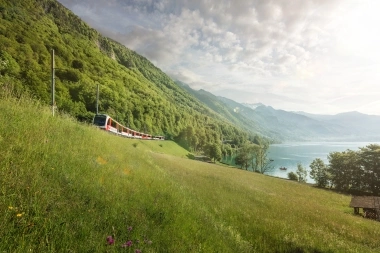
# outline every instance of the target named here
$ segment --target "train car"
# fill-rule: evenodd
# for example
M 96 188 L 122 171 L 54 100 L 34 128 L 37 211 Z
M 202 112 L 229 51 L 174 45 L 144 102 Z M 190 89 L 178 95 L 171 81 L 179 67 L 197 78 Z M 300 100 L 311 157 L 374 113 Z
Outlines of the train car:
M 105 114 L 98 114 L 94 116 L 93 123 L 94 125 L 103 130 L 119 135 L 124 137 L 131 138 L 149 140 L 164 140 L 164 136 L 153 136 L 149 134 L 139 132 L 126 127 L 121 124 L 113 119 L 109 116 Z
M 115 121 L 110 117 L 108 115 L 102 114 L 98 114 L 96 115 L 95 115 L 93 120 L 93 124 L 103 130 L 104 130 L 117 134 L 119 133 L 118 129 L 120 125 L 120 124 Z

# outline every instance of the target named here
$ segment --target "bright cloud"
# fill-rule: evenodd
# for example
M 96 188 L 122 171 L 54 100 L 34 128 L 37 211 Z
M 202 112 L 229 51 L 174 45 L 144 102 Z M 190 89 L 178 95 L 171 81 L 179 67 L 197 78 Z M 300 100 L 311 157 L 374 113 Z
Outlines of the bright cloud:
M 201 88 L 232 99 L 238 102 L 252 103 L 259 102 L 279 108 L 289 110 L 331 114 L 346 111 L 356 110 L 371 114 L 380 114 L 380 103 L 376 95 L 380 94 L 380 52 L 377 48 L 380 42 L 380 35 L 377 31 L 380 18 L 377 12 L 380 8 L 380 2 L 376 0 L 252 0 L 212 0 L 208 1 L 194 0 L 86 0 L 79 1 L 66 0 L 58 0 L 100 32 L 120 42 L 146 57 L 171 76 L 184 82 L 197 89 Z

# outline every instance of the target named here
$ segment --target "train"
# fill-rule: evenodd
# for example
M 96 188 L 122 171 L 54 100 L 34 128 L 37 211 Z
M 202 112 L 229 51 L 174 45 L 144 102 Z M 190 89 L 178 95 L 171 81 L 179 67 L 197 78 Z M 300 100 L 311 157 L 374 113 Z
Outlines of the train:
M 123 137 L 139 139 L 146 140 L 165 140 L 164 136 L 156 136 L 149 134 L 136 131 L 124 126 L 118 122 L 108 115 L 106 114 L 96 114 L 93 119 L 93 125 L 101 129 L 114 134 L 119 135 Z

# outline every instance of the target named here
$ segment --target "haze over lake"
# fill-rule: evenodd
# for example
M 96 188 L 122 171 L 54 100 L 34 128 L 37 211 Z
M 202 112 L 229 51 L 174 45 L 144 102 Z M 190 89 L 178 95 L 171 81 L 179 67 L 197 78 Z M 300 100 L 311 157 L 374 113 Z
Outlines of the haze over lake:
M 330 152 L 336 151 L 340 152 L 344 151 L 348 149 L 353 150 L 359 150 L 360 147 L 364 147 L 372 143 L 378 143 L 376 142 L 298 142 L 294 143 L 290 143 L 276 144 L 270 145 L 268 152 L 268 158 L 274 161 L 270 164 L 274 167 L 273 171 L 266 173 L 266 174 L 274 176 L 283 178 L 287 178 L 287 174 L 292 171 L 295 172 L 297 169 L 297 164 L 300 163 L 308 170 L 310 170 L 309 165 L 314 159 L 319 158 L 323 160 L 327 164 L 328 162 L 327 157 Z M 280 170 L 281 167 L 286 167 L 288 170 Z M 312 182 L 312 181 L 308 176 L 308 182 Z

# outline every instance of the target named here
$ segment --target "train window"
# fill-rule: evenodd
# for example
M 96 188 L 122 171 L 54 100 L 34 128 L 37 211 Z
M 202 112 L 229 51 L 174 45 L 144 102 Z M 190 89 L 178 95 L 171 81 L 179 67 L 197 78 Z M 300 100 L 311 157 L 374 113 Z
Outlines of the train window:
M 104 115 L 97 115 L 94 117 L 93 124 L 99 126 L 104 126 L 106 121 L 106 118 L 108 118 Z
M 117 127 L 117 123 L 114 121 L 112 121 L 111 124 L 112 127 L 116 128 Z

